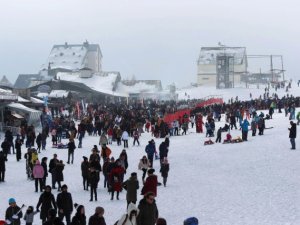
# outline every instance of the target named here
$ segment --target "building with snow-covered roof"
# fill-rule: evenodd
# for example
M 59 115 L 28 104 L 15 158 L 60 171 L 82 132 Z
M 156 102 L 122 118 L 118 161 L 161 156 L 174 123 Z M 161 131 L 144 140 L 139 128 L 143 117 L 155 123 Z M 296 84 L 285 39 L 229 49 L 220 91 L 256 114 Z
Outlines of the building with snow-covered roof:
M 14 89 L 26 89 L 46 82 L 50 79 L 39 74 L 19 74 L 19 75 L 14 85 Z
M 8 80 L 6 76 L 4 75 L 0 81 L 0 87 L 8 88 L 12 88 L 13 87 L 12 83 Z
M 222 46 L 220 47 L 201 47 L 200 54 L 197 63 L 198 68 L 197 77 L 197 81 L 198 85 L 213 86 L 218 86 L 218 71 L 217 67 L 220 66 L 220 61 L 218 61 L 218 57 L 227 56 L 227 58 L 232 60 L 231 67 L 229 72 L 232 72 L 232 76 L 228 82 L 235 83 L 240 83 L 241 79 L 241 75 L 246 74 L 248 65 L 247 60 L 246 47 L 230 47 Z
M 82 44 L 70 44 L 66 43 L 62 45 L 54 45 L 51 51 L 45 64 L 43 64 L 40 73 L 44 75 L 45 74 L 50 76 L 55 77 L 58 72 L 68 72 L 83 71 L 86 75 L 86 71 L 90 70 L 92 72 L 89 74 L 100 72 L 102 71 L 102 55 L 99 44 L 91 44 L 87 41 Z

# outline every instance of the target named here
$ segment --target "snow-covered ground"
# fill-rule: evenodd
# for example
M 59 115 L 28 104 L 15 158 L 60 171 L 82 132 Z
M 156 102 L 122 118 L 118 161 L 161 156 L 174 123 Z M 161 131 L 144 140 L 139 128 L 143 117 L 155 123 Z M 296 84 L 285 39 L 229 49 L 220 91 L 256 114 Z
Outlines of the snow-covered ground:
M 169 224 L 176 225 L 182 224 L 184 219 L 191 216 L 196 216 L 202 225 L 295 225 L 300 223 L 300 147 L 299 139 L 295 140 L 299 150 L 291 151 L 288 135 L 289 120 L 284 115 L 276 113 L 273 120 L 266 121 L 266 126 L 275 128 L 265 130 L 265 136 L 248 137 L 248 142 L 236 144 L 216 144 L 204 147 L 205 135 L 195 133 L 195 129 L 190 129 L 189 134 L 185 136 L 171 137 L 171 141 L 169 154 L 170 170 L 167 187 L 158 187 L 157 203 L 160 216 L 166 218 Z M 96 206 L 103 206 L 105 210 L 105 217 L 108 225 L 112 224 L 126 212 L 126 194 L 124 190 L 120 195 L 120 200 L 111 201 L 108 192 L 103 187 L 103 176 L 101 175 L 98 191 L 98 202 L 89 202 L 90 193 L 83 190 L 80 167 L 82 156 L 89 156 L 93 145 L 98 143 L 99 137 L 86 137 L 83 141 L 83 149 L 75 149 L 75 164 L 71 165 L 66 164 L 64 172 L 65 182 L 73 196 L 74 202 L 82 204 L 86 207 L 87 218 L 92 215 Z M 17 162 L 14 155 L 8 155 L 6 183 L 0 183 L 0 218 L 4 217 L 9 198 L 14 197 L 19 205 L 23 204 L 36 206 L 40 193 L 34 193 L 34 182 L 27 180 L 25 170 L 25 159 Z M 130 140 L 130 147 L 127 151 L 129 159 L 129 168 L 126 175 L 127 179 L 131 172 L 137 171 L 141 187 L 141 171 L 137 170 L 139 159 L 145 154 L 144 150 L 147 143 L 151 138 L 151 134 L 143 133 L 141 139 L 141 146 L 132 148 L 132 140 Z M 50 161 L 54 153 L 58 153 L 59 159 L 67 161 L 67 150 L 52 149 L 49 142 L 46 150 L 39 155 L 40 159 L 46 155 Z M 122 149 L 114 143 L 111 147 L 114 157 L 118 157 Z M 154 161 L 154 167 L 162 182 L 159 172 L 159 161 Z M 240 135 L 240 130 L 232 130 L 232 137 Z M 221 122 L 216 122 L 216 128 L 224 124 L 224 116 Z M 157 147 L 164 140 L 155 138 Z M 37 214 L 34 224 L 37 225 L 41 223 Z M 58 190 L 52 190 L 56 197 Z M 46 183 L 50 184 L 51 178 L 49 177 Z M 25 152 L 24 146 L 23 148 L 22 158 Z M 226 137 L 224 132 L 222 138 Z
M 234 99 L 237 95 L 239 100 L 250 100 L 250 92 L 252 95 L 252 99 L 256 99 L 260 97 L 260 94 L 263 99 L 264 90 L 267 86 L 262 85 L 258 88 L 252 85 L 248 88 L 241 87 L 230 89 L 217 89 L 214 87 L 201 86 L 197 87 L 191 87 L 183 88 L 176 91 L 180 95 L 177 97 L 181 100 L 194 99 L 201 99 L 210 96 L 214 96 L 221 97 L 226 102 L 232 98 Z M 300 87 L 298 87 L 296 82 L 292 82 L 292 87 L 287 93 L 285 88 L 277 89 L 277 93 L 274 88 L 270 88 L 270 96 L 275 93 L 281 98 L 287 94 L 295 96 L 300 96 Z

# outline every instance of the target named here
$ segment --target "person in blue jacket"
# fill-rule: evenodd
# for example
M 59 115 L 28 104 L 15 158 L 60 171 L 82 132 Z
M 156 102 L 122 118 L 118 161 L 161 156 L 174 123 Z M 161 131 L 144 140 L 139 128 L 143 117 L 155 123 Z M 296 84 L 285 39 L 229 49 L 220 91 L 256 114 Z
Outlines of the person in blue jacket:
M 249 123 L 247 119 L 244 119 L 244 120 L 241 125 L 242 133 L 242 139 L 243 141 L 247 141 L 248 132 L 249 128 L 248 130 Z
M 154 140 L 152 138 L 151 142 L 150 140 L 147 146 L 146 145 L 145 151 L 147 154 L 147 156 L 151 165 L 150 164 L 151 169 L 153 166 L 153 162 L 154 156 L 156 152 L 156 148 Z

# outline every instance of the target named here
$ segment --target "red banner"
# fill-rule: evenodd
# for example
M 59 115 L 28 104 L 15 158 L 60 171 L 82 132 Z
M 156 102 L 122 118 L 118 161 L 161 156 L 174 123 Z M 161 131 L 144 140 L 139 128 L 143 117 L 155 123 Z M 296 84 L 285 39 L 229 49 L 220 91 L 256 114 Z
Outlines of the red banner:
M 163 120 L 165 121 L 163 122 L 169 123 L 173 122 L 175 120 L 179 120 L 181 117 L 181 120 L 186 113 L 189 117 L 192 109 L 183 109 L 185 110 L 180 110 L 175 113 L 165 115 Z M 196 109 L 197 108 L 203 107 L 215 104 L 223 104 L 223 99 L 219 98 L 211 98 L 196 105 Z

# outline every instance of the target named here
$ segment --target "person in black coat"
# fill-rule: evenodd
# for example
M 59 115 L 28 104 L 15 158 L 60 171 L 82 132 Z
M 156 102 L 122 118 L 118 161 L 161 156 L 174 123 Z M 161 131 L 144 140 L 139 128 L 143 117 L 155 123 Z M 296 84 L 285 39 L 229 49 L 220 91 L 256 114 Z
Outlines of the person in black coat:
M 4 182 L 6 168 L 5 165 L 6 160 L 7 162 L 7 158 L 6 153 L 5 155 L 3 151 L 0 151 L 0 182 Z
M 139 183 L 137 179 L 137 173 L 133 172 L 135 173 L 131 173 L 131 177 L 123 183 L 123 187 L 127 192 L 126 198 L 127 202 L 127 206 L 131 203 L 132 203 L 136 204 L 137 198 L 137 191 L 139 188 Z
M 9 153 L 10 151 L 11 146 L 13 149 L 13 154 L 15 154 L 15 151 L 13 141 L 13 134 L 11 130 L 10 129 L 6 131 L 5 134 L 5 138 L 8 142 L 10 147 L 9 148 Z
M 90 193 L 90 201 L 93 201 L 93 196 L 95 196 L 95 201 L 97 201 L 97 191 L 98 183 L 100 179 L 99 178 L 99 172 L 98 174 L 95 168 L 96 167 L 91 167 L 90 170 L 89 178 L 90 190 L 91 190 Z
M 162 164 L 162 162 L 165 157 L 168 157 L 168 147 L 166 142 L 165 141 L 161 143 L 159 147 L 159 153 L 160 161 Z
M 60 161 L 57 158 L 57 154 L 54 154 L 52 159 L 50 160 L 49 165 L 49 173 L 51 173 L 52 177 L 52 188 L 55 189 L 57 188 L 55 187 L 56 181 L 56 164 Z
M 64 177 L 63 172 L 65 165 L 61 159 L 58 163 L 56 163 L 55 171 L 56 175 L 55 174 L 56 180 L 56 181 L 58 184 L 58 191 L 62 190 L 61 189 L 61 182 L 64 181 Z
M 21 136 L 17 136 L 17 137 L 15 141 L 16 157 L 17 161 L 21 160 L 22 151 L 21 153 L 21 147 L 23 143 L 20 137 Z
M 61 219 L 62 221 L 65 216 L 66 218 L 67 225 L 70 225 L 71 213 L 72 215 L 73 207 L 73 202 L 71 193 L 68 192 L 68 188 L 67 185 L 63 184 L 61 188 L 62 192 L 57 195 L 57 202 L 56 200 L 58 210 L 58 214 L 60 219 Z
M 47 162 L 48 158 L 47 157 L 43 157 L 42 159 L 41 166 L 43 167 L 44 171 L 44 176 L 42 180 L 43 186 L 44 188 L 46 185 L 46 180 L 48 175 Z
M 19 206 L 18 207 L 14 198 L 10 198 L 9 201 L 9 206 L 6 211 L 5 218 L 6 221 L 10 221 L 11 223 L 9 224 L 14 225 L 20 225 L 21 223 L 20 219 L 21 219 L 23 215 L 20 207 Z M 8 224 L 10 223 L 5 223 Z
M 89 168 L 89 164 L 88 159 L 87 157 L 83 156 L 84 161 L 81 164 L 81 173 L 82 171 L 83 184 L 84 190 L 88 190 L 88 182 Z
M 56 217 L 56 210 L 52 208 L 48 210 L 47 221 L 42 224 L 45 225 L 64 225 L 64 223 L 58 218 L 60 217 Z
M 86 225 L 86 222 L 85 209 L 83 205 L 79 205 L 75 203 L 74 206 L 76 210 L 76 214 L 73 217 L 71 223 L 71 225 Z
M 43 134 L 39 133 L 36 139 L 37 149 L 39 153 L 40 153 L 42 142 L 42 135 Z
M 72 160 L 71 162 L 73 165 L 74 157 L 74 151 L 76 148 L 74 141 L 75 140 L 71 138 L 69 139 L 68 148 L 68 160 L 67 162 L 69 165 L 70 161 L 70 157 L 72 157 L 71 160 Z
M 138 206 L 139 212 L 139 213 L 137 217 L 137 225 L 155 225 L 156 221 L 158 217 L 158 210 L 156 205 L 154 193 L 148 192 L 144 197 L 142 200 L 141 199 Z
M 290 148 L 293 150 L 297 149 L 296 148 L 295 140 L 296 136 L 297 128 L 296 123 L 295 123 L 292 121 L 290 121 L 290 123 L 291 127 L 289 129 L 290 133 L 289 131 L 289 136 L 292 147 Z
M 106 223 L 104 217 L 103 218 L 104 212 L 104 208 L 100 207 L 96 207 L 95 212 L 95 214 L 90 217 L 89 220 L 88 225 L 106 225 Z
M 216 144 L 217 142 L 221 143 L 221 137 L 222 131 L 222 127 L 220 127 L 217 132 Z
M 3 143 L 2 141 L 1 147 L 5 155 L 10 154 L 10 144 L 7 139 L 4 139 Z
M 54 208 L 56 211 L 57 209 L 57 208 L 54 196 L 51 192 L 51 188 L 49 185 L 45 187 L 45 190 L 41 195 L 39 199 L 38 203 L 36 207 L 37 211 L 39 211 L 39 207 L 41 206 L 40 218 L 44 224 L 45 220 L 46 221 L 48 213 L 48 210 Z
M 165 188 L 166 186 L 166 185 L 169 169 L 169 163 L 167 159 L 168 158 L 164 158 L 163 162 L 162 162 L 160 171 L 163 178 L 163 182 Z

